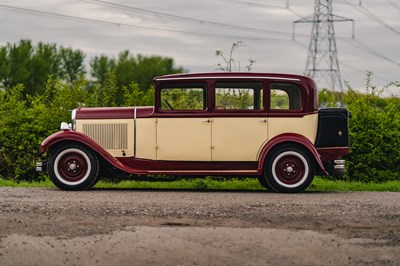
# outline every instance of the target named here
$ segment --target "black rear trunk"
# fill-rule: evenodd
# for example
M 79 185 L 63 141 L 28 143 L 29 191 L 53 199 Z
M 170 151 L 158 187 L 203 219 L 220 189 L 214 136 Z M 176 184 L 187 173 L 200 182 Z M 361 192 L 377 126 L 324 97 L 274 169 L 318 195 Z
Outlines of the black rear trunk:
M 318 124 L 318 128 L 316 140 L 315 147 L 319 148 L 330 147 L 349 147 L 348 125 L 349 113 L 346 108 L 324 108 L 319 110 Z

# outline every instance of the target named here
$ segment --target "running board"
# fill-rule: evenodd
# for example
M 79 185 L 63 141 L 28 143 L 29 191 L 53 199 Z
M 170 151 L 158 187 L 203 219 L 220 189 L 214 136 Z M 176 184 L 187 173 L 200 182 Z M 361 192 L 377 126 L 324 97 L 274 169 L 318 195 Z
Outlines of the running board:
M 152 170 L 147 172 L 150 174 L 181 174 L 202 175 L 206 174 L 211 175 L 220 175 L 218 174 L 225 175 L 230 175 L 228 174 L 235 175 L 258 175 L 258 171 L 256 170 Z

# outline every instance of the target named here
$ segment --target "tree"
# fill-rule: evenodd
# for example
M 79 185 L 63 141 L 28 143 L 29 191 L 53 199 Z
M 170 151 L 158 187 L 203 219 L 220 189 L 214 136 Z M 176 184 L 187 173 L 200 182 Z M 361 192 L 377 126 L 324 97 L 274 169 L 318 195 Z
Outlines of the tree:
M 65 48 L 61 47 L 60 51 L 61 61 L 61 78 L 65 80 L 71 84 L 71 86 L 74 82 L 74 81 L 78 79 L 85 74 L 85 70 L 84 63 L 85 56 L 83 52 L 79 50 L 74 50 L 71 48 Z
M 47 78 L 51 76 L 56 79 L 63 79 L 71 84 L 85 73 L 84 68 L 84 56 L 83 52 L 69 48 L 57 47 L 56 44 L 45 44 L 40 42 L 35 48 L 29 40 L 22 40 L 17 44 L 8 44 L 0 48 L 0 82 L 5 89 L 9 89 L 19 84 L 23 85 L 23 96 L 29 95 L 42 94 Z
M 90 63 L 91 69 L 91 75 L 94 79 L 95 83 L 104 86 L 108 75 L 111 71 L 115 71 L 117 84 L 117 85 L 121 93 L 123 86 L 128 86 L 133 82 L 137 83 L 141 89 L 146 91 L 151 87 L 154 77 L 162 75 L 181 73 L 186 71 L 181 67 L 176 67 L 172 58 L 167 57 L 155 56 L 131 55 L 129 51 L 125 50 L 119 54 L 117 59 L 109 58 L 104 55 L 92 59 Z
M 169 57 L 153 56 L 145 56 L 138 54 L 136 58 L 137 65 L 135 71 L 135 80 L 139 85 L 142 89 L 146 90 L 150 87 L 153 82 L 153 77 L 164 75 L 182 73 L 186 71 L 181 67 L 175 67 L 174 61 L 175 60 Z
M 92 59 L 90 63 L 91 72 L 90 70 L 91 75 L 96 81 L 97 84 L 101 86 L 105 86 L 106 82 L 108 76 L 111 72 L 116 70 L 116 64 L 115 60 L 111 58 L 111 59 L 104 55 L 100 55 L 102 56 L 97 56 Z
M 42 94 L 45 85 L 48 77 L 60 77 L 61 58 L 58 52 L 56 44 L 47 44 L 39 43 L 31 57 L 31 69 L 30 78 L 26 85 L 27 88 L 31 90 L 30 94 L 39 93 L 37 94 Z
M 95 91 L 94 94 L 96 98 L 94 106 L 98 106 L 111 107 L 120 106 L 122 102 L 123 98 L 117 86 L 115 71 L 111 71 L 108 75 L 104 86 L 98 86 Z
M 13 87 L 19 84 L 24 84 L 24 90 L 26 90 L 29 81 L 31 76 L 30 70 L 31 68 L 31 63 L 30 59 L 33 52 L 33 48 L 30 41 L 25 40 L 21 40 L 19 44 L 13 44 L 13 45 L 9 43 L 5 46 L 1 47 L 0 58 L 1 63 L 0 72 L 0 78 L 2 83 L 5 88 Z

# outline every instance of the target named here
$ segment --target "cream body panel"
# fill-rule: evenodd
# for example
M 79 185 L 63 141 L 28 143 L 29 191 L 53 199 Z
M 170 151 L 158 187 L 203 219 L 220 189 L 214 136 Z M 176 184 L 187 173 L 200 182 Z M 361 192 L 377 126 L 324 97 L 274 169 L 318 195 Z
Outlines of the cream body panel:
M 157 148 L 156 139 L 156 118 L 138 118 L 136 121 L 136 157 L 144 159 L 156 160 L 156 146 Z M 132 131 L 132 136 L 134 133 Z
M 268 135 L 270 139 L 271 139 L 278 135 L 285 133 L 295 133 L 303 136 L 307 138 L 313 145 L 315 142 L 317 132 L 318 122 L 318 114 L 309 115 L 302 117 L 298 118 L 284 117 L 268 118 Z
M 133 119 L 89 119 L 87 120 L 76 120 L 76 131 L 84 134 L 93 139 L 97 143 L 110 153 L 114 157 L 134 157 L 134 123 Z
M 208 118 L 158 118 L 157 127 L 157 160 L 189 161 L 211 161 L 211 123 L 207 122 Z
M 258 118 L 252 118 L 249 117 L 245 118 L 213 118 L 212 127 L 212 161 L 258 161 L 258 153 L 263 144 L 268 138 L 268 130 L 266 118 L 256 117 Z

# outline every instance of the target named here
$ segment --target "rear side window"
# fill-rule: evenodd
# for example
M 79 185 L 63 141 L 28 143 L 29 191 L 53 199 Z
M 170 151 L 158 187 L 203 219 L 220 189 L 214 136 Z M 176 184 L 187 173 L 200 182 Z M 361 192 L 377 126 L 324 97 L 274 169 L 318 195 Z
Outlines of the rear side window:
M 263 109 L 262 101 L 263 97 L 262 92 L 262 83 L 216 83 L 215 90 L 215 110 L 259 110 Z
M 205 110 L 206 106 L 205 100 L 206 98 L 205 87 L 201 85 L 173 85 L 161 89 L 161 110 L 165 110 L 169 111 L 178 110 Z
M 270 89 L 270 110 L 302 110 L 301 99 L 301 93 L 300 89 L 296 84 L 288 83 L 272 83 Z

